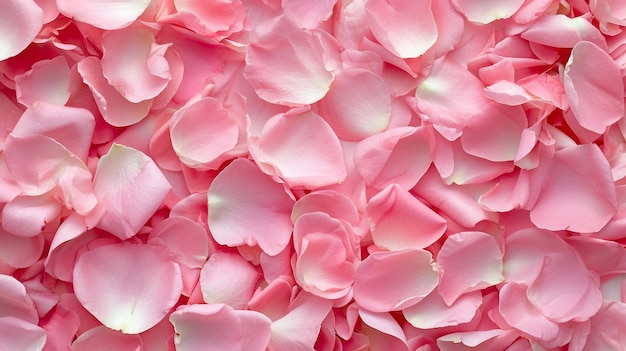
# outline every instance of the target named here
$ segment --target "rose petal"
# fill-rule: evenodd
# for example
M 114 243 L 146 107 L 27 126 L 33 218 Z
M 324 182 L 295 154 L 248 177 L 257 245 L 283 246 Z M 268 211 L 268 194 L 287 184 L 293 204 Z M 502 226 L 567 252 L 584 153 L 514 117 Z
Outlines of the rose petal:
M 43 251 L 44 245 L 44 236 L 39 236 L 27 237 L 14 235 L 5 230 L 0 230 L 0 260 L 14 268 L 25 268 L 29 267 L 39 260 Z
M 83 22 L 102 29 L 109 30 L 119 29 L 128 26 L 138 18 L 150 4 L 150 0 L 131 0 L 127 1 L 105 0 L 81 0 L 77 1 L 71 0 L 57 0 L 57 5 L 60 12 L 67 17 L 73 18 L 77 21 Z
M 200 285 L 204 302 L 208 304 L 226 304 L 235 309 L 245 309 L 262 276 L 250 263 L 237 254 L 218 251 L 214 253 L 202 268 L 200 275 Z
M 17 100 L 27 106 L 32 106 L 37 101 L 44 101 L 51 104 L 60 105 L 65 105 L 70 96 L 69 88 L 70 76 L 70 68 L 65 60 L 61 55 L 50 60 L 42 60 L 37 62 L 32 66 L 31 70 L 21 75 L 15 77 L 16 88 L 15 86 Z
M 8 316 L 10 317 L 0 317 L 0 349 L 5 350 L 28 350 L 39 351 L 43 350 L 47 336 L 45 330 L 35 324 L 26 321 L 16 317 Z
M 487 0 L 483 1 L 461 0 L 452 0 L 452 3 L 458 11 L 462 13 L 471 22 L 475 22 L 483 24 L 487 24 L 499 19 L 505 19 L 510 17 L 518 11 L 525 1 L 523 0 Z
M 104 351 L 107 349 L 113 349 L 121 351 L 134 351 L 141 350 L 143 345 L 142 338 L 138 335 L 131 335 L 122 333 L 118 331 L 112 330 L 104 326 L 98 326 L 83 333 L 72 343 L 71 348 L 72 351 Z
M 526 295 L 527 290 L 527 286 L 516 282 L 512 282 L 504 285 L 500 291 L 500 299 L 499 310 L 503 318 L 512 326 L 534 338 L 547 341 L 556 338 L 559 332 L 559 324 L 546 318 L 528 299 Z
M 15 198 L 5 205 L 2 211 L 2 228 L 11 234 L 22 237 L 33 237 L 41 233 L 46 225 L 57 217 L 61 211 L 61 206 L 53 197 L 46 194 L 39 196 L 28 196 L 22 195 Z
M 209 239 L 206 230 L 199 224 L 187 218 L 178 216 L 174 216 L 166 219 L 154 226 L 150 234 L 149 243 L 153 240 L 162 242 L 167 246 L 175 261 L 188 267 L 193 268 L 201 268 L 207 260 L 209 253 Z
M 481 292 L 477 291 L 464 294 L 459 297 L 452 305 L 448 306 L 437 291 L 433 290 L 430 294 L 418 303 L 403 310 L 403 314 L 407 321 L 416 328 L 427 329 L 439 328 L 457 325 L 470 322 L 474 317 L 483 301 Z
M 33 0 L 8 0 L 3 2 L 3 10 L 0 14 L 0 35 L 3 39 L 0 48 L 0 62 L 6 59 L 17 55 L 31 43 L 39 32 L 43 24 L 43 11 Z

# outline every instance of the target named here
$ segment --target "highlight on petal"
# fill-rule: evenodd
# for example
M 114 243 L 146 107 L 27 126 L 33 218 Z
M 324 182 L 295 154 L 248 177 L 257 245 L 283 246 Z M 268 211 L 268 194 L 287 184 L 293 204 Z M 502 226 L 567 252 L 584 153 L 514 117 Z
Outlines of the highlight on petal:
M 244 244 L 251 246 L 258 244 L 263 251 L 272 256 L 281 252 L 289 243 L 293 226 L 291 222 L 290 214 L 294 201 L 285 191 L 282 185 L 274 182 L 271 177 L 262 173 L 253 162 L 245 159 L 236 159 L 216 176 L 208 190 L 208 225 L 213 237 L 220 245 L 237 246 Z
M 447 227 L 447 221 L 407 191 L 402 189 L 399 185 L 395 184 L 387 187 L 370 199 L 365 209 L 368 219 L 374 243 L 379 247 L 389 250 L 414 249 L 422 249 L 436 242 L 443 234 Z
M 174 325 L 175 331 L 174 341 L 177 351 L 215 350 L 239 350 L 262 351 L 266 349 L 270 339 L 271 320 L 264 315 L 256 311 L 236 310 L 226 304 L 197 304 L 179 307 L 170 317 L 170 321 Z
M 430 252 L 419 249 L 407 249 L 397 251 L 377 252 L 370 255 L 357 266 L 354 288 L 354 299 L 361 307 L 374 312 L 385 312 L 403 309 L 413 305 L 421 300 L 435 289 L 439 281 L 439 276 Z
M 599 30 L 595 26 L 582 16 L 580 17 L 571 18 L 562 14 L 558 14 L 547 16 L 540 16 L 537 20 L 533 21 L 529 28 L 524 31 L 521 35 L 522 38 L 540 44 L 560 48 L 572 48 L 581 41 L 589 41 L 601 48 L 606 48 L 606 41 Z
M 381 132 L 388 127 L 391 116 L 391 98 L 384 80 L 376 74 L 364 69 L 355 68 L 343 71 L 336 75 L 328 93 L 320 102 L 321 114 L 333 129 L 340 139 L 357 141 Z
M 621 69 L 609 54 L 591 42 L 580 41 L 572 50 L 563 74 L 563 82 L 569 103 L 577 122 L 584 128 L 593 132 L 601 134 L 611 125 L 623 117 L 624 113 L 624 85 L 621 75 Z M 603 67 L 599 71 L 597 67 Z
M 431 0 L 416 1 L 408 0 L 368 0 L 365 4 L 365 9 L 369 26 L 377 40 L 388 50 L 400 58 L 414 58 L 422 55 L 436 43 L 438 31 L 431 7 Z
M 254 266 L 237 254 L 218 251 L 212 255 L 203 267 L 200 273 L 200 286 L 204 302 L 208 304 L 224 304 L 228 305 L 234 309 L 240 310 L 245 308 L 256 288 L 262 276 Z
M 179 265 L 170 260 L 168 251 L 164 246 L 123 242 L 100 246 L 79 256 L 75 264 L 73 275 L 75 294 L 80 303 L 102 323 L 109 328 L 128 334 L 138 334 L 150 328 L 163 319 L 179 299 L 183 287 Z
M 482 24 L 487 24 L 499 19 L 505 19 L 510 17 L 518 11 L 525 2 L 524 0 L 483 0 L 479 1 L 467 0 L 451 0 L 456 9 L 465 16 L 470 22 L 474 22 Z
M 123 240 L 134 236 L 161 205 L 172 187 L 151 158 L 139 151 L 119 144 L 113 144 L 108 153 L 100 158 L 94 179 L 93 190 L 98 200 L 98 204 L 88 218 L 88 223 L 91 227 L 96 226 L 107 231 Z
M 503 256 L 496 241 L 491 235 L 481 232 L 461 232 L 448 237 L 444 243 L 437 257 L 437 261 L 441 277 L 438 290 L 446 304 L 451 305 L 461 296 L 466 293 L 486 288 L 504 281 L 502 273 L 503 265 Z
M 433 290 L 428 296 L 414 305 L 402 310 L 404 316 L 408 322 L 416 328 L 427 329 L 455 326 L 461 324 L 470 322 L 476 314 L 483 301 L 482 293 L 479 290 L 461 295 L 452 305 L 448 306 L 440 295 L 437 290 Z
M 347 173 L 343 151 L 339 140 L 330 127 L 321 117 L 313 112 L 306 112 L 298 115 L 278 114 L 268 120 L 264 127 L 259 141 L 260 153 L 256 160 L 262 165 L 270 166 L 271 170 L 291 187 L 303 187 L 312 189 L 341 183 L 346 177 Z
M 43 24 L 43 11 L 34 0 L 7 0 L 2 3 L 2 11 L 0 11 L 0 36 L 3 40 L 0 44 L 0 61 L 17 55 L 29 45 L 35 38 L 41 29 Z
M 37 101 L 44 101 L 48 103 L 59 105 L 65 105 L 70 96 L 69 88 L 70 78 L 70 68 L 66 60 L 62 56 L 58 56 L 49 60 L 42 60 L 37 62 L 32 66 L 30 71 L 15 77 L 15 87 L 17 100 L 27 106 L 32 106 Z
M 67 17 L 89 24 L 100 29 L 111 30 L 123 28 L 133 23 L 146 9 L 150 3 L 150 0 L 130 0 L 126 1 L 108 0 L 57 0 L 56 2 L 60 13 Z

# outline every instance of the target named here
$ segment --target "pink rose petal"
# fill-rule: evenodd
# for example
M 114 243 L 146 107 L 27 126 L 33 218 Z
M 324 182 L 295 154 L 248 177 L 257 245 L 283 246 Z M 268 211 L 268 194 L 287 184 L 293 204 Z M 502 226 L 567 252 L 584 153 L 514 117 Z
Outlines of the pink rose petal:
M 477 291 L 464 294 L 459 297 L 454 303 L 449 306 L 447 305 L 437 290 L 433 290 L 430 294 L 418 303 L 403 310 L 403 314 L 407 321 L 416 328 L 425 329 L 429 329 L 453 326 L 470 322 L 474 317 L 483 301 L 481 292 Z
M 499 310 L 503 318 L 512 326 L 534 338 L 548 341 L 556 338 L 559 332 L 559 324 L 547 318 L 529 301 L 526 295 L 527 290 L 527 286 L 516 282 L 512 282 L 504 285 L 500 291 L 500 299 Z
M 212 255 L 202 268 L 199 281 L 204 302 L 208 304 L 226 304 L 235 309 L 244 309 L 252 296 L 262 276 L 255 267 L 240 256 L 236 254 L 218 251 Z
M 471 22 L 476 22 L 482 24 L 487 24 L 499 19 L 505 19 L 510 17 L 516 13 L 525 2 L 524 0 L 486 0 L 482 1 L 462 0 L 451 0 L 456 9 L 464 15 Z
M 67 62 L 64 58 L 59 56 L 49 60 L 42 60 L 34 64 L 30 71 L 16 77 L 16 92 L 17 100 L 27 106 L 32 106 L 37 101 L 44 101 L 52 104 L 61 105 L 65 105 L 70 96 L 69 88 L 70 76 L 70 68 Z
M 0 13 L 0 35 L 3 39 L 0 45 L 0 62 L 6 59 L 17 55 L 30 44 L 42 28 L 43 22 L 43 11 L 33 0 L 7 0 L 2 3 L 3 10 Z
M 112 330 L 104 326 L 98 326 L 83 333 L 72 343 L 71 348 L 72 351 L 104 351 L 113 348 L 120 351 L 133 351 L 142 350 L 143 344 L 141 337 L 139 335 L 125 334 L 116 330 Z
M 61 14 L 78 21 L 86 23 L 98 28 L 109 30 L 119 29 L 128 26 L 138 18 L 150 4 L 150 0 L 132 0 L 126 1 L 104 0 L 81 0 L 77 1 L 71 0 L 57 0 L 57 5 Z
M 56 218 L 61 213 L 61 205 L 53 199 L 53 197 L 48 195 L 32 196 L 23 196 L 17 197 L 6 204 L 2 210 L 2 228 L 12 234 L 21 237 L 33 237 L 41 233 L 47 224 Z

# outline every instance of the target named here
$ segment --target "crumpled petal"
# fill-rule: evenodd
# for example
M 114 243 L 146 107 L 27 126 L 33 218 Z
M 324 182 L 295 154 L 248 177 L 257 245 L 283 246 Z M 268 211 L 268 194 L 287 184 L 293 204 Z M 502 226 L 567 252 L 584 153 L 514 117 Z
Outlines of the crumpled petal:
M 283 187 L 264 174 L 250 161 L 243 159 L 236 159 L 217 175 L 208 190 L 208 225 L 213 237 L 220 245 L 236 246 L 244 244 L 251 246 L 258 244 L 263 251 L 272 256 L 277 254 L 285 248 L 289 242 L 293 227 L 290 216 L 292 206 L 294 202 L 285 191 Z
M 89 24 L 95 27 L 107 30 L 119 29 L 127 26 L 133 23 L 146 9 L 151 1 L 149 0 L 130 0 L 126 1 L 108 0 L 56 0 L 59 11 L 65 16 Z
M 165 21 L 179 24 L 196 32 L 210 37 L 219 40 L 228 36 L 232 33 L 242 30 L 246 16 L 245 9 L 240 0 L 208 0 L 175 0 L 174 4 L 178 12 L 172 16 L 164 18 Z
M 30 44 L 39 32 L 43 24 L 43 10 L 32 0 L 8 0 L 3 2 L 2 7 L 4 8 L 0 12 L 0 36 L 2 39 L 2 44 L 0 44 L 0 61 L 17 55 Z
M 235 309 L 241 310 L 246 307 L 262 276 L 250 263 L 237 254 L 218 251 L 212 255 L 203 267 L 200 273 L 200 285 L 204 302 L 208 304 L 226 304 Z
M 164 246 L 123 242 L 100 246 L 79 256 L 75 264 L 73 273 L 75 294 L 80 303 L 102 323 L 109 328 L 128 334 L 138 334 L 152 327 L 165 317 L 178 300 L 182 291 L 182 280 L 179 266 L 170 260 L 168 251 Z

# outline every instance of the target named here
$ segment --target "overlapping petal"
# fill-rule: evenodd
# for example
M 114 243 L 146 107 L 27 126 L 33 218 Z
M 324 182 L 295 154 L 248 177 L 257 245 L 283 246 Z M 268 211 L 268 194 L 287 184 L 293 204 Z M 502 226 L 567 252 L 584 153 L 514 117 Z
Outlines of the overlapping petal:
M 9 0 L 3 3 L 4 10 L 0 16 L 0 35 L 3 39 L 0 49 L 0 61 L 17 55 L 28 46 L 40 30 L 43 24 L 43 11 L 34 0 Z
M 121 2 L 113 0 L 82 0 L 78 1 L 66 0 L 58 0 L 57 5 L 60 13 L 70 18 L 74 18 L 75 20 L 86 23 L 98 28 L 109 30 L 119 29 L 128 26 L 138 18 L 149 6 L 151 0 L 134 0 Z

